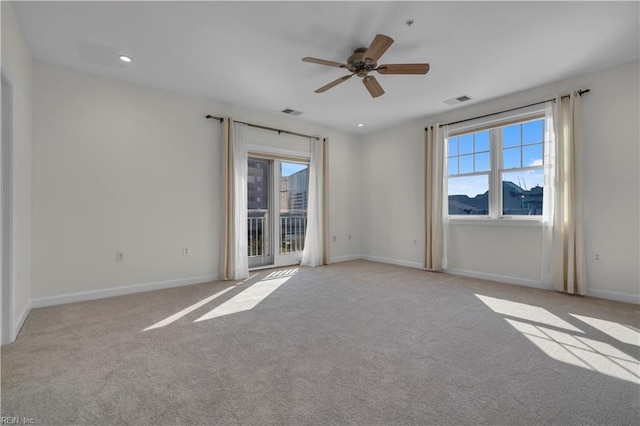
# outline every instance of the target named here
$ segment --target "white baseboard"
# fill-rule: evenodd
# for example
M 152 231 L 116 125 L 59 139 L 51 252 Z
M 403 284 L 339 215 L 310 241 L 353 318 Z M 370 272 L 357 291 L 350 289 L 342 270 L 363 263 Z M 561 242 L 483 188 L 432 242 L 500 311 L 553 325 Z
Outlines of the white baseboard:
M 617 301 L 635 304 L 640 304 L 640 296 L 631 294 L 615 292 L 605 290 L 591 289 L 587 289 L 587 296 Z
M 539 281 L 515 277 L 472 271 L 454 268 L 449 268 L 444 272 L 454 275 L 458 275 L 467 277 L 487 280 L 510 284 L 512 284 L 546 290 L 554 290 L 551 286 L 546 285 Z
M 23 311 L 17 319 L 13 328 L 11 338 L 11 342 L 15 341 L 25 322 L 32 308 L 32 302 L 28 302 Z
M 44 307 L 91 300 L 130 294 L 149 291 L 190 285 L 219 280 L 219 275 L 216 274 L 171 280 L 141 284 L 119 287 L 115 288 L 55 296 L 33 299 L 31 303 L 32 308 Z
M 408 261 L 393 259 L 374 256 L 366 255 L 361 255 L 361 259 L 377 262 L 391 264 L 419 269 L 425 269 L 422 263 Z
M 363 256 L 359 254 L 355 255 L 350 255 L 344 256 L 332 257 L 329 259 L 330 263 L 337 263 L 355 260 L 359 260 L 363 259 Z

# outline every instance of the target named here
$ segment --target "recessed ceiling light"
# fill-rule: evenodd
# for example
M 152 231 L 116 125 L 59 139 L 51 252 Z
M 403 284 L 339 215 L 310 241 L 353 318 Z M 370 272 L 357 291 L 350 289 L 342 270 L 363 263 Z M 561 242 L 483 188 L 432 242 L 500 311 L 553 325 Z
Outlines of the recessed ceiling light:
M 129 63 L 130 62 L 132 62 L 132 59 L 129 57 L 125 55 L 120 55 L 119 58 L 121 61 Z
M 357 124 L 358 127 L 362 127 L 365 125 L 362 123 Z

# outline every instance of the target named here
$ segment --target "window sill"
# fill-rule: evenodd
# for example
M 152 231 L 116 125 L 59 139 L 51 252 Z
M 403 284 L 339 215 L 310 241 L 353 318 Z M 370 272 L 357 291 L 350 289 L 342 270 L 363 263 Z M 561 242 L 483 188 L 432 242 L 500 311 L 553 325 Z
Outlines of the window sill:
M 452 218 L 450 217 L 448 221 L 450 225 L 456 225 L 489 226 L 506 226 L 529 227 L 542 227 L 542 218 L 515 218 L 511 217 L 497 218 L 482 217 L 466 218 Z

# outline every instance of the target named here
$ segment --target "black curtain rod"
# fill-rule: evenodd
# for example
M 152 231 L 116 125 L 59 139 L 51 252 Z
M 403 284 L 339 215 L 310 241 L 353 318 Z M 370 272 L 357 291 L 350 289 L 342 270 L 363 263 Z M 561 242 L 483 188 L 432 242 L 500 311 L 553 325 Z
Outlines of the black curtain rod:
M 247 126 L 276 132 L 279 134 L 283 133 L 307 138 L 311 138 L 316 140 L 320 140 L 320 138 L 316 136 L 312 136 L 303 134 L 275 128 L 243 122 L 234 120 L 234 122 L 247 125 Z M 206 115 L 205 118 L 219 120 L 217 121 L 221 122 L 225 119 L 211 115 Z
M 556 101 L 554 97 L 553 99 L 549 99 L 522 106 L 509 109 L 480 116 L 470 118 L 448 123 L 438 125 L 440 128 L 446 126 L 460 123 L 477 119 L 482 118 L 489 117 L 495 115 L 501 114 L 503 113 L 525 108 L 532 106 L 538 105 L 552 101 Z M 576 93 L 580 96 L 591 91 L 591 89 L 586 89 L 580 90 Z M 571 95 L 564 95 L 560 98 L 567 98 Z M 425 130 L 429 130 L 426 127 Z

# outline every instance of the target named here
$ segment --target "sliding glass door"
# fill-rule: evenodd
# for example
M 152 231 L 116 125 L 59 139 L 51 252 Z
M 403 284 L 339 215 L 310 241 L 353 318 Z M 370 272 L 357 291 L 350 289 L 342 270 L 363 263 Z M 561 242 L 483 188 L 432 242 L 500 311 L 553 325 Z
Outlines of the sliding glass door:
M 300 162 L 250 157 L 248 164 L 248 243 L 249 268 L 255 268 L 265 266 L 281 266 L 299 264 L 304 246 L 307 218 L 309 164 Z
M 253 158 L 249 158 L 248 165 L 248 202 L 247 206 L 248 210 L 247 226 L 248 232 L 248 245 L 249 267 L 250 268 L 273 264 L 274 256 L 273 258 L 272 223 L 273 214 L 270 214 L 272 207 L 272 203 L 270 190 L 272 178 L 272 161 L 268 160 Z

